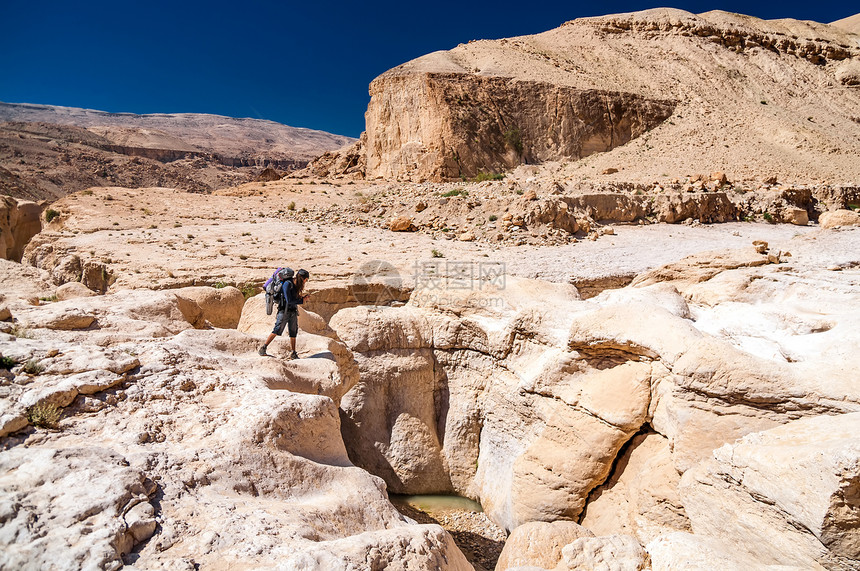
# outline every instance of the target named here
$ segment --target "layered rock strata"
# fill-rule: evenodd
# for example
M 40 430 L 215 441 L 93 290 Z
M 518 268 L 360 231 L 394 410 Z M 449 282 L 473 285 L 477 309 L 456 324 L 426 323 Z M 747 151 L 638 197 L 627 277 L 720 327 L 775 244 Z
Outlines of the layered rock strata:
M 394 70 L 374 80 L 370 87 L 371 100 L 366 116 L 369 127 L 367 133 L 367 177 L 372 178 L 419 180 L 443 180 L 475 177 L 480 173 L 498 173 L 522 164 L 570 158 L 577 159 L 622 145 L 657 125 L 671 115 L 674 107 L 671 101 L 650 99 L 631 93 L 576 89 L 566 86 L 496 77 L 484 77 L 461 73 L 400 73 Z

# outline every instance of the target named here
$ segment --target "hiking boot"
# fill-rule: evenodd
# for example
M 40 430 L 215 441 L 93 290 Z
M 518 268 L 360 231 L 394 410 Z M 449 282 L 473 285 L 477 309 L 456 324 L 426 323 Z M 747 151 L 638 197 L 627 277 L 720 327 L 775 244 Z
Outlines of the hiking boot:
M 258 353 L 261 356 L 267 356 L 267 347 L 264 345 L 260 347 Z
M 292 351 L 290 355 L 290 359 L 299 359 L 299 357 L 296 351 Z

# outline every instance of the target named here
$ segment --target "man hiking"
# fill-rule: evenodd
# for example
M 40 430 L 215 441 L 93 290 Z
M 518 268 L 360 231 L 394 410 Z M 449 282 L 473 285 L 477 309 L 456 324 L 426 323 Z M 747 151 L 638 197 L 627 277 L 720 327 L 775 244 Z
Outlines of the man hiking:
M 299 269 L 295 276 L 283 280 L 282 289 L 276 297 L 278 311 L 274 328 L 264 344 L 259 348 L 259 355 L 266 356 L 268 345 L 278 336 L 282 334 L 286 326 L 290 339 L 291 352 L 290 359 L 299 359 L 296 349 L 296 340 L 298 329 L 298 305 L 303 303 L 309 296 L 302 293 L 310 272 L 304 269 Z

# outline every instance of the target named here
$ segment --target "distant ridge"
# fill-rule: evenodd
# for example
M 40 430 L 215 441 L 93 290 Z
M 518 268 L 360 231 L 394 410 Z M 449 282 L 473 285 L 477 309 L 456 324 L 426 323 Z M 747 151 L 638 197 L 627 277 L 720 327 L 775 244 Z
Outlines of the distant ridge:
M 97 110 L 37 104 L 0 102 L 0 121 L 40 122 L 81 127 L 92 130 L 115 144 L 139 147 L 209 152 L 232 157 L 265 157 L 271 159 L 309 160 L 325 152 L 353 143 L 355 139 L 322 131 L 288 126 L 270 120 L 246 118 L 235 118 L 211 114 L 177 113 L 140 114 L 107 112 Z
M 860 35 L 860 13 L 829 23 L 834 26 L 849 32 Z

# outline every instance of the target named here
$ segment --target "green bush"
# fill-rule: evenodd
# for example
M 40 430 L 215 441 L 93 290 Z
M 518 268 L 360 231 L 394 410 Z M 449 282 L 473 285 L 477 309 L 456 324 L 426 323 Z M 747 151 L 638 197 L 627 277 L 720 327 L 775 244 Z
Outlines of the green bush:
M 773 224 L 775 222 L 773 216 L 768 212 L 764 212 L 763 215 L 764 220 L 765 220 L 769 223 Z
M 431 254 L 433 258 L 443 258 L 444 254 L 438 250 L 436 249 L 431 249 Z
M 489 180 L 503 180 L 505 177 L 505 175 L 500 173 L 491 173 L 479 172 L 477 176 L 472 179 L 472 182 L 481 182 Z
M 468 191 L 461 188 L 456 188 L 452 190 L 444 193 L 440 196 L 446 197 L 463 196 L 465 197 L 468 196 Z
M 30 375 L 38 375 L 43 372 L 45 367 L 35 359 L 31 359 L 33 360 L 28 360 L 22 368 L 23 372 L 24 372 Z
M 296 206 L 295 202 L 293 201 L 292 201 L 287 205 L 288 210 L 293 211 L 295 210 Z
M 507 144 L 513 148 L 519 154 L 521 154 L 523 150 L 523 144 L 520 131 L 518 128 L 510 128 L 504 135 L 505 140 Z
M 488 219 L 489 219 L 490 222 L 493 222 L 497 220 L 498 219 L 497 215 L 490 215 Z
M 47 209 L 45 212 L 45 218 L 46 222 L 50 223 L 51 221 L 59 216 L 60 216 L 60 212 L 57 211 L 53 209 Z
M 8 370 L 14 367 L 18 363 L 15 359 L 8 357 L 0 356 L 0 369 L 4 369 Z
M 56 404 L 43 402 L 30 407 L 27 411 L 27 417 L 29 422 L 34 426 L 44 428 L 57 429 L 61 413 Z
M 246 300 L 254 296 L 258 293 L 258 288 L 253 284 L 248 283 L 243 285 L 240 289 L 243 295 Z

